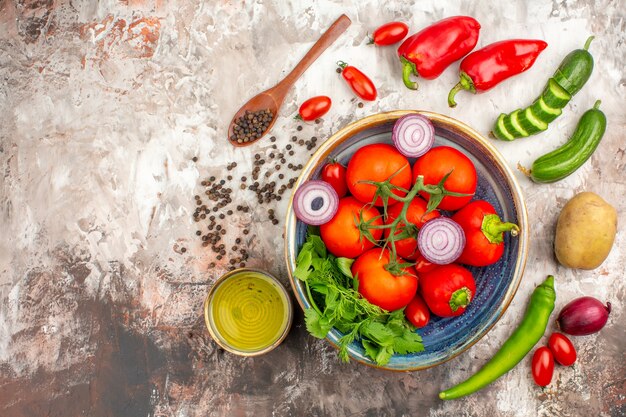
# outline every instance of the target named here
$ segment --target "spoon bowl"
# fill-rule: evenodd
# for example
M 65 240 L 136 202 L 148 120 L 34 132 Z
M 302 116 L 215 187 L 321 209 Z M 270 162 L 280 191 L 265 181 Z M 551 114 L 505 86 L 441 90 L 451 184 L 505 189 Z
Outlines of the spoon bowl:
M 269 132 L 274 124 L 281 106 L 289 90 L 296 81 L 304 72 L 351 24 L 351 20 L 344 14 L 339 17 L 311 48 L 290 73 L 281 81 L 273 87 L 256 95 L 243 105 L 235 114 L 229 125 L 227 135 L 227 139 L 233 146 L 240 147 L 248 146 L 255 143 Z M 252 112 L 269 109 L 273 116 L 268 126 L 262 134 L 256 138 L 252 138 L 246 142 L 239 142 L 230 138 L 234 135 L 234 129 L 237 120 L 247 112 Z

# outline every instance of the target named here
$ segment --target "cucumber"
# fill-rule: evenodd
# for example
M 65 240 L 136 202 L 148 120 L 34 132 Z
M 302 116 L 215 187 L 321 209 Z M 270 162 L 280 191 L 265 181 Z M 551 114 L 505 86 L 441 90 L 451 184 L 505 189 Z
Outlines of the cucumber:
M 543 97 L 541 97 L 533 103 L 530 107 L 530 109 L 535 116 L 543 122 L 547 124 L 551 122 L 557 118 L 563 111 L 559 108 L 554 108 L 549 106 L 545 101 Z
M 504 125 L 504 119 L 506 115 L 504 113 L 499 116 L 494 128 L 492 134 L 499 139 L 504 140 L 511 141 L 516 138 L 508 131 Z
M 553 108 L 564 108 L 570 100 L 572 96 L 552 78 L 550 78 L 541 96 L 544 100 L 547 105 Z
M 495 137 L 502 140 L 513 140 L 503 133 L 505 131 L 515 138 L 524 137 L 546 130 L 549 124 L 558 117 L 573 95 L 577 93 L 588 80 L 593 70 L 593 58 L 588 51 L 590 44 L 594 37 L 592 36 L 587 39 L 583 49 L 574 50 L 564 58 L 553 77 L 549 79 L 540 97 L 534 101 L 532 105 L 524 109 L 515 111 L 503 116 L 499 116 L 492 131 Z
M 594 105 L 594 107 L 585 112 L 579 121 L 575 131 L 567 143 L 555 150 L 538 158 L 533 164 L 530 171 L 530 178 L 534 181 L 540 183 L 549 183 L 557 181 L 570 175 L 583 165 L 591 156 L 598 146 L 606 130 L 606 118 L 603 112 L 598 109 L 602 101 L 598 100 Z
M 589 78 L 593 70 L 594 64 L 593 57 L 588 51 L 590 44 L 594 37 L 592 36 L 587 39 L 583 49 L 578 49 L 571 52 L 564 58 L 553 77 L 558 84 L 562 87 L 572 96 L 574 95 L 582 88 Z

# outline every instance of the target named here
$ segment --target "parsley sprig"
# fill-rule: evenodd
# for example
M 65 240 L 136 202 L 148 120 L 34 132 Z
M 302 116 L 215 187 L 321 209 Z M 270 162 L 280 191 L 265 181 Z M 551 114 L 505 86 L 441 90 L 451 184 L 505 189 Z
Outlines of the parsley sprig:
M 318 235 L 309 232 L 306 242 L 298 254 L 294 275 L 304 282 L 311 307 L 305 310 L 305 321 L 307 329 L 314 337 L 323 339 L 333 327 L 344 334 L 339 340 L 339 356 L 345 362 L 349 361 L 348 346 L 355 341 L 361 342 L 367 356 L 380 366 L 387 364 L 394 354 L 405 354 L 423 351 L 422 339 L 415 331 L 415 327 L 405 319 L 403 310 L 388 312 L 370 303 L 358 293 L 358 280 L 352 276 L 350 269 L 353 259 L 337 258 L 327 252 L 325 245 Z

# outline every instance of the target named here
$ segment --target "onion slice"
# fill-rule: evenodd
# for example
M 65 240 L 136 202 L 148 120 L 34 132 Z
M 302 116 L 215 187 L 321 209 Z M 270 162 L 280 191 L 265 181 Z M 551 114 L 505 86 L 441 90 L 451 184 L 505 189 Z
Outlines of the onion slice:
M 444 217 L 440 217 L 426 222 L 422 227 L 419 232 L 417 241 L 419 250 L 425 259 L 434 264 L 443 265 L 450 264 L 460 257 L 466 243 L 465 235 L 460 225 L 451 219 Z
M 338 210 L 339 200 L 338 194 L 330 184 L 326 182 L 318 180 L 312 180 L 306 182 L 297 189 L 294 195 L 293 203 L 293 207 L 296 217 L 306 224 L 316 226 L 324 224 L 330 221 L 334 216 Z
M 393 128 L 392 137 L 395 146 L 400 153 L 407 157 L 417 158 L 423 155 L 431 149 L 434 143 L 435 135 L 434 127 L 432 123 L 427 117 L 417 114 L 408 114 L 397 120 Z

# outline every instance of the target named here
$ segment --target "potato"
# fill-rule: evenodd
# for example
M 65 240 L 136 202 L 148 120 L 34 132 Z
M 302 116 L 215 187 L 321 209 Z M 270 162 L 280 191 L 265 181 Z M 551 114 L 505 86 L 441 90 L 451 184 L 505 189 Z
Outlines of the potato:
M 608 256 L 615 238 L 617 225 L 617 210 L 596 194 L 589 192 L 583 192 L 576 195 L 566 203 L 559 216 L 557 224 L 555 240 L 555 253 L 559 262 L 565 267 L 590 270 L 598 267 Z

